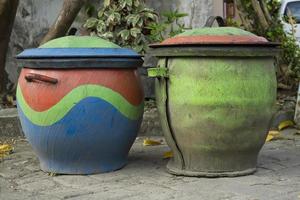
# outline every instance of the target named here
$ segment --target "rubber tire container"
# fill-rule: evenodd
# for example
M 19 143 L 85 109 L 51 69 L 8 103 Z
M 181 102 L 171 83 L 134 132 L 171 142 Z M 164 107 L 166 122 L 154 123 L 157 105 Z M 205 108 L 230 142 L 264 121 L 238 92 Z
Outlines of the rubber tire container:
M 174 156 L 168 163 L 167 168 L 170 173 L 178 175 L 211 177 L 247 175 L 255 172 L 258 154 L 265 141 L 272 116 L 275 108 L 277 84 L 274 63 L 274 57 L 278 52 L 278 44 L 270 43 L 266 39 L 236 28 L 228 27 L 217 27 L 190 30 L 157 44 L 151 45 L 153 55 L 159 58 L 158 66 L 148 70 L 148 75 L 156 78 L 156 99 L 163 131 L 168 144 L 171 148 Z
M 22 127 L 25 135 L 39 159 L 42 171 L 63 174 L 90 174 L 114 171 L 120 169 L 126 164 L 128 153 L 137 135 L 142 120 L 144 103 L 143 90 L 137 70 L 142 64 L 141 56 L 129 49 L 121 48 L 114 44 L 96 37 L 82 36 L 68 36 L 53 40 L 35 49 L 27 49 L 17 56 L 19 63 L 23 68 L 19 77 L 17 92 L 17 105 Z

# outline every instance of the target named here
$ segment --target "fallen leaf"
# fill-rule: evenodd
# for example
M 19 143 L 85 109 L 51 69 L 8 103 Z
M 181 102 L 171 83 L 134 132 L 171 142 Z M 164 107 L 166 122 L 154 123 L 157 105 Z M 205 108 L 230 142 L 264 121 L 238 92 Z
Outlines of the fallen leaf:
M 278 139 L 282 136 L 281 135 L 279 131 L 272 130 L 270 131 L 269 132 L 267 136 L 266 141 L 267 142 Z
M 294 125 L 294 122 L 290 120 L 285 120 L 287 121 L 283 121 L 279 123 L 278 128 L 279 131 L 284 129 L 285 128 L 289 127 Z
M 152 146 L 161 145 L 162 144 L 161 141 L 157 141 L 146 138 L 145 140 L 144 138 L 143 145 L 144 146 Z
M 4 145 L 0 145 L 0 158 L 6 156 L 4 155 L 8 155 L 12 153 L 13 151 L 13 147 L 11 145 L 7 144 L 2 144 Z
M 165 152 L 163 156 L 164 159 L 167 159 L 173 157 L 173 152 L 171 151 L 167 151 L 169 152 Z
M 57 173 L 49 172 L 48 175 L 49 176 L 53 177 L 59 175 Z

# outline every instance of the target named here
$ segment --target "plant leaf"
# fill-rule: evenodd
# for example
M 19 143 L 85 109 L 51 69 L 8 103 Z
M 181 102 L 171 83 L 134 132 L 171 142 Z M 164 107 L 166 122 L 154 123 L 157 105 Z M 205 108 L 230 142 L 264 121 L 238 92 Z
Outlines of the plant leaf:
M 102 9 L 98 11 L 98 18 L 102 18 L 104 14 L 104 10 Z
M 279 131 L 269 131 L 267 136 L 266 141 L 267 142 L 274 140 L 280 137 L 280 135 Z
M 133 3 L 134 6 L 137 7 L 140 5 L 140 1 L 138 0 L 134 0 Z
M 127 5 L 131 7 L 132 7 L 133 3 L 133 0 L 125 0 Z
M 140 16 L 139 15 L 135 15 L 132 20 L 132 26 L 136 26 L 136 25 L 140 19 Z
M 97 31 L 101 33 L 105 31 L 106 30 L 106 26 L 104 21 L 100 20 L 99 20 L 96 27 Z
M 105 32 L 104 34 L 100 34 L 99 36 L 105 39 L 109 39 L 114 38 L 114 34 L 111 32 Z
M 98 19 L 96 18 L 89 18 L 84 25 L 86 28 L 94 28 L 96 25 L 98 21 Z
M 130 35 L 130 34 L 129 30 L 123 30 L 119 32 L 119 34 L 123 40 L 128 40 L 128 39 Z
M 108 7 L 110 4 L 110 0 L 104 0 L 104 7 Z
M 148 18 L 153 19 L 153 20 L 157 18 L 156 17 L 153 13 L 147 12 L 143 14 Z
M 4 145 L 0 145 L 0 158 L 6 156 L 4 155 L 8 155 L 12 153 L 13 151 L 13 147 L 11 145 L 7 144 L 2 144 Z
M 172 158 L 173 156 L 173 152 L 171 151 L 167 151 L 169 152 L 165 152 L 163 155 L 164 160 L 165 159 Z
M 290 120 L 288 120 L 280 122 L 279 126 L 278 124 L 278 129 L 279 131 L 288 127 L 290 127 L 294 125 L 294 122 Z
M 132 28 L 130 29 L 130 33 L 133 37 L 137 37 L 139 33 L 140 34 L 141 33 L 141 29 L 136 28 Z

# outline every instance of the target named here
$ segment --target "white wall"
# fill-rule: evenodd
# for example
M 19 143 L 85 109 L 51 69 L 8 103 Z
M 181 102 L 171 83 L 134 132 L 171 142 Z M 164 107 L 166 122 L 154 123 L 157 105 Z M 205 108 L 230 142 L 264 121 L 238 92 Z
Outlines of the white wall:
M 174 10 L 178 9 L 180 13 L 181 12 L 186 13 L 190 16 L 184 18 L 184 22 L 187 27 L 192 28 L 197 28 L 202 27 L 205 23 L 208 17 L 209 16 L 213 15 L 213 0 L 148 0 L 150 1 L 146 1 L 148 5 L 154 8 L 159 12 Z M 217 0 L 220 1 L 222 0 Z

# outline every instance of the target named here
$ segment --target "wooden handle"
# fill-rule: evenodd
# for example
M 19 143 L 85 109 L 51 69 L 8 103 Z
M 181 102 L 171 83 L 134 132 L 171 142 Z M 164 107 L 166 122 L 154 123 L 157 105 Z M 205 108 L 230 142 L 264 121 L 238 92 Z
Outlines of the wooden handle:
M 25 75 L 25 77 L 26 81 L 31 82 L 37 81 L 49 83 L 53 84 L 57 84 L 58 83 L 58 79 L 54 78 L 39 74 L 31 73 L 29 73 Z

